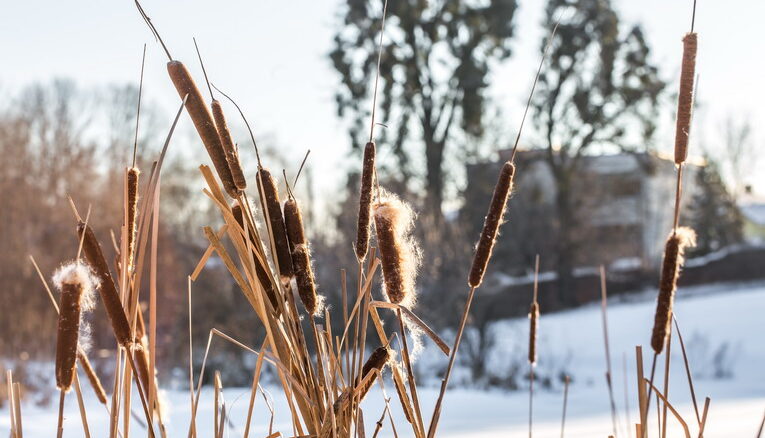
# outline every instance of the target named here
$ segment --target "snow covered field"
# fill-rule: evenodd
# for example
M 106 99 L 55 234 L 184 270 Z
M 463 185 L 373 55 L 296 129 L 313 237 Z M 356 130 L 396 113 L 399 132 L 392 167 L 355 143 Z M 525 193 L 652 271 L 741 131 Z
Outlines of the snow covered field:
M 680 292 L 676 309 L 691 361 L 699 404 L 706 395 L 712 399 L 705 437 L 754 437 L 765 409 L 765 286 L 728 285 L 687 289 Z M 566 437 L 605 437 L 611 433 L 611 418 L 604 376 L 605 368 L 600 308 L 596 304 L 574 310 L 548 315 L 541 314 L 539 368 L 560 368 L 572 375 L 566 425 Z M 524 391 L 457 389 L 447 394 L 439 432 L 442 437 L 527 437 L 528 393 Z M 642 295 L 632 302 L 610 302 L 608 316 L 620 436 L 627 436 L 627 424 L 636 422 L 635 344 L 648 344 L 654 307 L 651 295 Z M 534 401 L 534 435 L 540 437 L 560 437 L 563 394 L 561 385 L 557 383 L 550 389 L 538 391 Z M 674 343 L 669 398 L 689 424 L 692 436 L 696 436 L 695 419 L 678 345 Z M 494 366 L 513 349 L 525 349 L 527 320 L 522 319 L 498 322 L 494 328 L 500 337 L 491 359 Z M 55 407 L 41 408 L 28 404 L 23 407 L 25 437 L 49 437 L 55 432 Z M 169 391 L 166 395 L 170 411 L 169 436 L 185 436 L 189 412 L 188 392 Z M 228 435 L 240 437 L 250 389 L 232 388 L 224 390 L 226 406 L 233 422 Z M 106 413 L 85 388 L 91 432 L 95 436 L 105 436 Z M 377 390 L 368 396 L 363 405 L 369 436 L 384 407 L 381 394 Z M 198 429 L 208 436 L 212 435 L 212 391 L 205 388 L 198 415 Z M 83 436 L 74 394 L 67 398 L 65 437 Z M 276 421 L 273 429 L 292 437 L 286 404 L 275 389 Z M 256 400 L 253 438 L 267 435 L 269 415 L 262 398 Z M 394 394 L 391 404 L 400 437 L 411 436 L 410 430 L 404 427 L 403 416 Z M 438 392 L 434 387 L 420 391 L 425 416 L 429 413 Z M 9 427 L 8 412 L 0 410 L 0 436 L 7 436 Z M 683 436 L 677 422 L 670 418 L 670 436 Z M 379 436 L 393 436 L 387 419 Z M 630 412 L 625 413 L 625 361 L 627 365 L 626 385 Z M 650 431 L 655 435 L 656 411 L 652 409 Z M 650 348 L 645 347 L 646 368 L 650 366 Z M 438 361 L 427 352 L 424 357 L 436 367 Z M 657 381 L 663 381 L 662 372 L 657 370 Z M 634 437 L 634 425 L 629 429 Z

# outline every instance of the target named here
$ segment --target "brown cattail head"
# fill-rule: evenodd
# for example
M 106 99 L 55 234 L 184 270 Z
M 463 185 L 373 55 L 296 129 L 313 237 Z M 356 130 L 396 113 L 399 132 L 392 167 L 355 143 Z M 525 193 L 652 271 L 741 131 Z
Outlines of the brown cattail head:
M 301 212 L 299 206 L 294 198 L 289 198 L 284 205 L 284 218 L 290 249 L 292 253 L 292 260 L 299 296 L 307 311 L 311 316 L 321 312 L 321 297 L 317 296 L 315 282 L 311 264 L 309 246 L 305 235 Z
M 97 280 L 93 278 L 87 267 L 79 263 L 70 263 L 61 267 L 54 275 L 53 281 L 61 293 L 60 310 L 58 321 L 56 357 L 55 366 L 57 387 L 64 391 L 68 391 L 73 383 L 77 354 L 80 343 L 80 332 L 83 312 L 91 309 L 93 305 L 93 290 L 98 284 Z
M 92 388 L 94 391 L 100 403 L 105 405 L 107 401 L 106 393 L 100 381 L 85 353 L 80 349 L 77 353 L 77 359 L 79 364 L 84 371 Z
M 219 138 L 224 150 L 230 171 L 235 185 L 238 190 L 245 190 L 247 185 L 241 165 L 236 147 L 232 139 L 220 102 L 213 98 L 211 105 L 216 128 L 218 132 Z
M 277 260 L 276 260 L 282 281 L 286 283 L 292 278 L 294 273 L 285 226 L 280 203 L 278 190 L 274 179 L 268 170 L 264 168 L 258 169 L 257 179 L 258 185 L 264 196 L 263 202 L 268 214 L 268 219 L 272 230 Z
M 363 260 L 368 252 L 370 232 L 370 218 L 372 195 L 372 191 L 375 169 L 375 155 L 376 151 L 374 142 L 370 142 L 365 145 L 363 160 L 363 165 L 361 177 L 360 196 L 357 230 L 357 235 L 355 245 L 355 252 L 358 259 Z
M 118 343 L 127 349 L 133 344 L 130 327 L 112 276 L 109 270 L 108 265 L 104 257 L 100 246 L 91 228 L 83 222 L 79 222 L 78 227 L 78 235 L 82 240 L 82 251 L 100 284 L 99 293 L 104 305 Z
M 266 269 L 268 269 L 260 263 L 258 257 L 253 254 L 254 263 L 257 277 L 270 301 L 274 309 L 278 310 L 279 301 L 277 299 L 277 292 Z M 248 239 L 249 238 L 253 246 L 252 251 L 255 252 L 255 235 L 246 222 L 243 216 L 242 208 L 238 201 L 234 201 L 232 208 L 232 213 L 237 222 L 245 232 Z
M 374 220 L 384 280 L 384 290 L 390 302 L 403 305 L 408 307 L 415 302 L 415 278 L 420 261 L 418 245 L 410 234 L 412 226 L 414 214 L 408 205 L 390 194 L 383 193 L 381 201 L 374 205 Z
M 188 95 L 185 106 L 222 182 L 227 193 L 234 198 L 238 197 L 240 192 L 235 185 L 225 152 L 220 140 L 213 117 L 203 98 L 201 93 L 186 67 L 182 62 L 174 60 L 167 63 L 168 73 L 181 99 Z
M 529 351 L 528 360 L 531 365 L 535 364 L 537 359 L 536 348 L 537 332 L 538 322 L 540 314 L 539 310 L 539 306 L 537 302 L 532 302 L 529 313 L 530 326 L 529 331 Z
M 361 375 L 359 378 L 359 384 L 368 375 L 376 371 L 382 372 L 383 368 L 391 359 L 392 355 L 391 351 L 388 347 L 382 346 L 374 350 L 363 366 Z M 375 380 L 374 377 L 369 383 L 362 388 L 359 389 L 360 393 L 358 400 L 362 400 L 371 388 Z
M 488 212 L 485 218 L 485 222 L 476 247 L 475 253 L 470 272 L 468 284 L 474 288 L 478 287 L 482 282 L 498 233 L 499 227 L 502 223 L 504 213 L 509 195 L 512 190 L 515 167 L 509 160 L 503 165 L 497 182 L 494 189 Z
M 687 159 L 688 141 L 690 131 L 693 106 L 693 93 L 695 78 L 695 71 L 697 51 L 697 33 L 692 32 L 686 34 L 683 38 L 683 50 L 677 113 L 675 147 L 675 163 L 679 165 Z
M 137 167 L 130 167 L 127 172 L 127 260 L 128 272 L 132 271 L 134 256 L 137 212 L 138 194 L 138 189 L 140 172 Z
M 662 265 L 657 306 L 651 341 L 651 346 L 657 355 L 662 352 L 669 329 L 673 308 L 674 297 L 680 270 L 684 260 L 684 249 L 695 244 L 696 233 L 691 229 L 686 227 L 680 227 L 670 235 L 666 243 Z

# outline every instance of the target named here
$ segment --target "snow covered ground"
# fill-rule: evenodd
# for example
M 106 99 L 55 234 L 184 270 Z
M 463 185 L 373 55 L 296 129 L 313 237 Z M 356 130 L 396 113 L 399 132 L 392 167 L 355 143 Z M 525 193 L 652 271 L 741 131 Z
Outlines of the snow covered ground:
M 754 437 L 765 409 L 765 285 L 727 285 L 686 289 L 679 294 L 676 311 L 690 356 L 699 404 L 706 395 L 712 399 L 705 437 Z M 540 370 L 560 368 L 574 377 L 569 392 L 565 437 L 607 437 L 612 429 L 608 396 L 604 376 L 605 368 L 600 308 L 597 304 L 548 316 L 542 313 L 539 343 Z M 481 390 L 455 388 L 447 394 L 439 430 L 441 437 L 524 437 L 528 435 L 528 395 L 526 391 Z M 619 436 L 627 436 L 628 425 L 636 422 L 635 344 L 648 345 L 654 306 L 651 294 L 646 294 L 627 302 L 610 302 L 608 314 L 616 401 L 618 406 Z M 560 437 L 563 394 L 561 384 L 555 383 L 552 388 L 538 391 L 534 400 L 534 435 L 540 437 Z M 689 423 L 692 436 L 696 436 L 695 418 L 678 344 L 673 343 L 670 400 Z M 500 342 L 492 352 L 492 366 L 501 366 L 501 359 L 514 350 L 525 352 L 527 320 L 501 321 L 494 326 Z M 56 415 L 54 407 L 42 408 L 29 404 L 23 407 L 25 437 L 46 437 L 54 434 Z M 169 436 L 185 436 L 189 413 L 189 396 L 187 392 L 169 391 L 166 395 L 170 413 Z M 232 388 L 224 391 L 227 409 L 233 421 L 229 436 L 241 436 L 250 389 Z M 107 414 L 85 387 L 91 432 L 95 436 L 105 436 Z M 363 407 L 369 436 L 384 407 L 381 394 L 376 390 L 366 398 Z M 212 435 L 212 391 L 205 388 L 198 415 L 198 429 L 208 436 Z M 65 437 L 82 437 L 75 395 L 67 398 Z M 273 427 L 285 436 L 293 435 L 287 415 L 288 407 L 275 389 L 276 422 Z M 252 437 L 267 436 L 269 415 L 262 398 L 257 398 Z M 400 437 L 410 436 L 395 395 L 389 394 Z M 420 390 L 421 402 L 427 417 L 437 394 L 435 387 Z M 0 409 L 0 436 L 7 436 L 9 427 L 8 412 Z M 677 422 L 670 418 L 670 436 L 683 436 Z M 379 437 L 393 436 L 387 419 Z M 652 409 L 650 432 L 656 432 L 656 411 Z M 424 356 L 434 367 L 441 364 L 427 351 Z M 650 366 L 650 348 L 646 346 L 644 361 Z M 657 372 L 657 381 L 662 381 L 663 362 Z M 625 386 L 630 409 L 628 414 L 625 409 Z M 634 425 L 628 428 L 634 437 Z M 626 383 L 624 371 L 625 362 L 627 366 Z

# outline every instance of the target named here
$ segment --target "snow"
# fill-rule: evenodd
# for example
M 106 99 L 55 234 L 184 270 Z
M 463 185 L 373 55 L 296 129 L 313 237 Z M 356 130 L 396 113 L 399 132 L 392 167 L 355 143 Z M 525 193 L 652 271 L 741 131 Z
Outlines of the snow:
M 765 352 L 762 337 L 765 332 L 765 286 L 749 284 L 690 288 L 680 291 L 676 304 L 676 312 L 690 358 L 700 409 L 705 396 L 712 397 L 705 437 L 755 436 L 765 408 Z M 604 375 L 605 367 L 600 305 L 594 304 L 577 309 L 548 315 L 542 310 L 539 333 L 539 374 L 561 369 L 572 376 L 565 429 L 567 437 L 604 437 L 612 433 L 610 410 Z M 528 437 L 528 393 L 526 388 L 516 391 L 455 388 L 447 392 L 438 437 Z M 635 345 L 644 344 L 644 364 L 649 370 L 652 353 L 648 346 L 654 303 L 649 294 L 642 294 L 637 301 L 610 302 L 608 312 L 609 333 L 612 356 L 614 393 L 618 409 L 619 436 L 626 436 L 625 385 L 628 392 L 630 430 L 633 436 L 636 411 Z M 534 400 L 534 435 L 541 437 L 560 437 L 563 389 L 558 381 L 550 388 L 537 390 Z M 527 319 L 522 318 L 495 323 L 493 328 L 500 341 L 490 355 L 490 367 L 508 367 L 507 359 L 525 354 Z M 673 341 L 669 399 L 689 424 L 692 437 L 698 433 L 678 343 Z M 23 407 L 25 437 L 46 437 L 53 435 L 56 425 L 55 406 L 39 407 L 27 402 Z M 168 436 L 185 436 L 189 415 L 189 394 L 174 389 L 166 394 L 169 409 Z M 226 407 L 234 426 L 228 429 L 230 436 L 241 436 L 249 397 L 249 388 L 231 388 L 224 391 Z M 91 432 L 95 436 L 106 436 L 107 416 L 88 388 L 84 388 Z M 369 437 L 384 407 L 383 396 L 378 388 L 370 393 L 362 406 Z M 212 435 L 212 389 L 204 388 L 196 425 L 205 437 Z M 289 408 L 276 387 L 272 387 L 276 412 L 274 430 L 282 431 L 282 436 L 294 436 L 288 417 Z M 67 399 L 64 437 L 82 436 L 75 394 L 71 392 Z M 261 396 L 255 406 L 253 437 L 267 436 L 269 414 Z M 400 437 L 411 436 L 390 382 L 385 382 Z M 419 392 L 427 424 L 438 391 L 432 384 Z M 444 360 L 429 344 L 422 360 L 433 371 L 440 369 Z M 8 436 L 9 422 L 7 408 L 0 411 L 0 436 Z M 668 436 L 684 436 L 677 422 L 670 417 Z M 656 403 L 653 399 L 649 431 L 656 435 Z M 379 437 L 392 437 L 390 423 L 386 420 Z M 663 382 L 663 357 L 659 358 L 656 382 Z M 141 435 L 139 425 L 133 424 L 133 435 Z M 134 403 L 135 412 L 140 413 L 140 404 Z

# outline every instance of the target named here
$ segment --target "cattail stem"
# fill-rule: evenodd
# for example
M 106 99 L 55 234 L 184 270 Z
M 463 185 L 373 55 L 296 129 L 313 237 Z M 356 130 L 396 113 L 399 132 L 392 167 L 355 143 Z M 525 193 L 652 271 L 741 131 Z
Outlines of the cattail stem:
M 561 423 L 561 438 L 564 438 L 565 426 L 566 414 L 567 410 L 568 388 L 569 390 L 570 377 L 566 374 L 564 381 L 564 386 L 563 407 Z
M 66 392 L 64 389 L 60 389 L 59 407 L 58 412 L 57 434 L 57 438 L 63 438 L 63 431 L 64 407 Z

